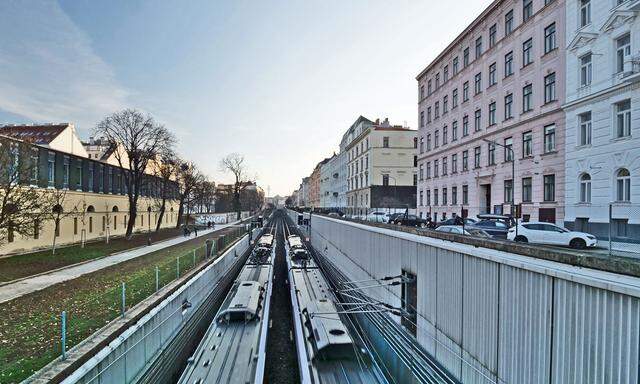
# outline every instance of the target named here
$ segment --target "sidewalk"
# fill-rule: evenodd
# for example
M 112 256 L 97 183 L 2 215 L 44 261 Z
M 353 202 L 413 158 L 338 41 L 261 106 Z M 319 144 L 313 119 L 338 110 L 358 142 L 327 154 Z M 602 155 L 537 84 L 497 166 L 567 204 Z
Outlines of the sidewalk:
M 26 278 L 0 287 L 0 303 L 6 302 L 36 291 L 44 289 L 52 285 L 71 280 L 83 275 L 136 258 L 194 239 L 194 237 L 186 237 L 180 236 L 174 238 L 156 243 L 150 246 L 141 247 L 128 251 L 121 252 L 95 260 L 80 264 L 72 265 L 68 267 Z M 198 231 L 199 237 L 209 234 L 240 223 L 240 221 L 227 224 L 218 224 L 215 229 L 211 229 Z

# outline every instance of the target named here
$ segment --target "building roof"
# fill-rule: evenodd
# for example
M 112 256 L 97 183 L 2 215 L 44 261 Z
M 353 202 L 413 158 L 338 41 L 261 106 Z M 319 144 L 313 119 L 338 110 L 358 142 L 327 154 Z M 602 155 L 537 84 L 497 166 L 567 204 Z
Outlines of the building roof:
M 0 126 L 0 134 L 35 144 L 42 145 L 48 145 L 72 124 L 68 123 L 62 123 L 60 124 L 28 125 L 8 125 Z

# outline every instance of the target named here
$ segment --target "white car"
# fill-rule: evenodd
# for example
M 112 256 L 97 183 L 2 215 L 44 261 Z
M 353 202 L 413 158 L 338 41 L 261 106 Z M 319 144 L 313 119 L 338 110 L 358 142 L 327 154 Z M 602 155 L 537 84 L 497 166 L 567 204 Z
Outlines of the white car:
M 553 224 L 542 222 L 527 222 L 518 224 L 517 237 L 515 226 L 509 229 L 507 235 L 507 239 L 519 242 L 525 242 L 541 244 L 568 246 L 578 249 L 597 246 L 597 241 L 596 237 L 590 234 L 582 232 L 571 231 Z
M 375 211 L 368 214 L 364 217 L 364 221 L 365 220 L 373 222 L 386 223 L 388 220 L 388 213 L 386 212 L 379 211 Z

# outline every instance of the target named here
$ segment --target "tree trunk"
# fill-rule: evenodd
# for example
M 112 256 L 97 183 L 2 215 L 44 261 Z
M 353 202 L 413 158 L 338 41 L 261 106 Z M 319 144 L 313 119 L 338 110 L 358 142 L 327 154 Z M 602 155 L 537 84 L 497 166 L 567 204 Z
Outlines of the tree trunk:
M 156 228 L 155 230 L 157 233 L 160 229 L 163 218 L 165 212 L 166 206 L 166 199 L 163 199 L 162 202 L 160 209 L 158 220 L 156 224 Z
M 184 197 L 180 199 L 179 204 L 178 217 L 176 225 L 176 228 L 180 228 L 180 227 L 182 223 L 182 216 L 184 212 Z
M 129 216 L 127 224 L 127 228 L 125 237 L 129 239 L 131 238 L 134 228 L 137 217 L 137 209 L 136 204 L 131 205 L 129 211 Z

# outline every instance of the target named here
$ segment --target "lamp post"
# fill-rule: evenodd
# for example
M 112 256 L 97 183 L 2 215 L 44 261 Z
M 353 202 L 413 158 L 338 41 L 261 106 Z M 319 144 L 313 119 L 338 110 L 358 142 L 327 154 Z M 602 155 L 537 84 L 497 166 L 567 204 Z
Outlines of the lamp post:
M 506 146 L 495 141 L 486 139 L 482 140 L 486 142 L 495 146 L 499 146 L 509 151 L 511 155 L 512 180 L 511 191 L 511 208 L 512 214 L 515 219 L 515 227 L 516 237 L 518 234 L 518 225 L 516 212 L 515 205 L 515 154 L 513 150 L 513 146 Z
M 148 206 L 147 210 L 148 214 L 148 245 L 151 245 L 151 206 Z

